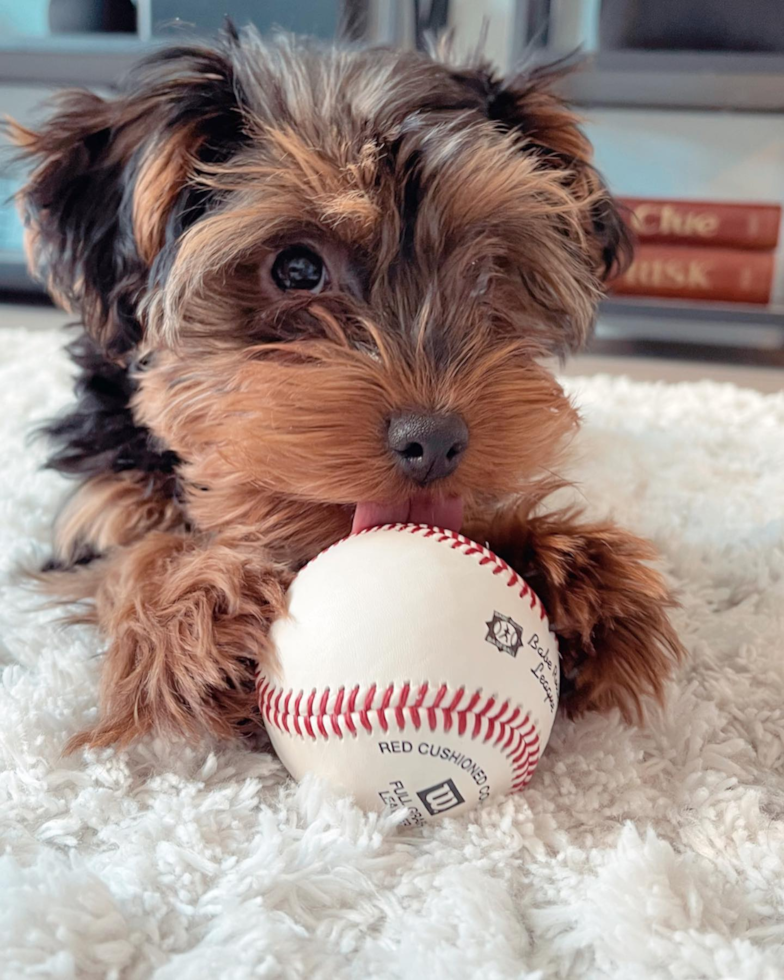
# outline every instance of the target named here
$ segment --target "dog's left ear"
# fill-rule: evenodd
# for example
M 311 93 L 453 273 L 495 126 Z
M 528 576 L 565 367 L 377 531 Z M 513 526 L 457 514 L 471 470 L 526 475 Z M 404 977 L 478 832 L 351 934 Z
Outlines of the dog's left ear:
M 632 258 L 632 239 L 618 205 L 593 165 L 593 147 L 580 127 L 580 119 L 558 93 L 559 82 L 574 69 L 557 64 L 524 71 L 501 81 L 485 68 L 458 73 L 464 82 L 483 94 L 487 116 L 501 128 L 524 138 L 526 151 L 537 153 L 543 166 L 563 171 L 565 183 L 578 204 L 584 207 L 584 226 L 592 251 L 591 258 L 598 279 L 605 281 L 626 270 Z
M 79 314 L 90 337 L 108 357 L 118 357 L 133 349 L 143 335 L 139 303 L 183 231 L 210 208 L 213 196 L 194 180 L 201 167 L 227 159 L 246 141 L 241 82 L 238 78 L 236 36 L 227 34 L 214 48 L 196 45 L 158 50 L 137 66 L 116 95 L 105 98 L 84 90 L 67 90 L 56 97 L 49 115 L 36 130 L 8 121 L 8 133 L 32 169 L 18 197 L 27 228 L 26 245 L 30 269 L 66 309 Z

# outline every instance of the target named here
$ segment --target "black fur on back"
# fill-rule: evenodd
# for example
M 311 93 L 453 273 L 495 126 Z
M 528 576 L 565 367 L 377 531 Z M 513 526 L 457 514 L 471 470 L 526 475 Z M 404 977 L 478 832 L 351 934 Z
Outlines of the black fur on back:
M 165 276 L 183 231 L 214 204 L 214 194 L 193 185 L 186 175 L 167 216 L 164 245 L 156 261 L 147 264 L 137 251 L 133 220 L 134 193 L 151 151 L 157 152 L 186 131 L 193 144 L 193 159 L 202 165 L 224 161 L 247 141 L 240 105 L 244 96 L 234 66 L 238 38 L 230 29 L 213 50 L 199 45 L 173 47 L 156 52 L 136 66 L 114 98 L 104 99 L 88 91 L 70 90 L 58 95 L 53 111 L 36 132 L 17 130 L 20 155 L 32 163 L 32 175 L 20 195 L 25 220 L 31 231 L 31 266 L 67 308 L 81 315 L 81 333 L 67 348 L 78 369 L 73 407 L 41 429 L 54 448 L 46 466 L 66 475 L 87 479 L 103 474 L 131 471 L 149 475 L 156 492 L 176 496 L 178 458 L 133 418 L 130 402 L 136 389 L 134 357 L 144 335 L 137 309 L 138 301 Z
M 162 489 L 174 495 L 176 491 L 176 467 L 179 461 L 177 454 L 161 446 L 149 430 L 135 422 L 130 405 L 136 386 L 132 373 L 125 366 L 108 360 L 97 343 L 87 333 L 83 333 L 66 348 L 79 369 L 75 386 L 76 404 L 61 416 L 44 426 L 41 431 L 56 447 L 46 466 L 66 475 L 87 478 L 109 472 L 118 473 L 131 470 L 161 477 Z

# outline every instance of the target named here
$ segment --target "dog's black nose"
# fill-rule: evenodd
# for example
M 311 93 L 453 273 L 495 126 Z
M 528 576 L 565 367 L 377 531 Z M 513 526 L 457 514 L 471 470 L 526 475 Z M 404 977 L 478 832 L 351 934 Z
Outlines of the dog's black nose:
M 455 471 L 468 445 L 468 429 L 463 419 L 454 414 L 435 415 L 412 413 L 405 413 L 391 418 L 388 431 L 388 445 L 403 472 L 422 486 L 449 475 Z

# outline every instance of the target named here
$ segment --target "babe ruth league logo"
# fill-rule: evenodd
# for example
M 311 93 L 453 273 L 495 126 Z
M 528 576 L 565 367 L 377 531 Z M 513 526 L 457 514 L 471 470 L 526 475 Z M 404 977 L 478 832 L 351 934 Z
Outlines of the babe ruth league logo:
M 491 620 L 486 622 L 488 630 L 485 640 L 501 651 L 515 658 L 523 643 L 523 634 L 522 627 L 509 617 L 495 611 Z

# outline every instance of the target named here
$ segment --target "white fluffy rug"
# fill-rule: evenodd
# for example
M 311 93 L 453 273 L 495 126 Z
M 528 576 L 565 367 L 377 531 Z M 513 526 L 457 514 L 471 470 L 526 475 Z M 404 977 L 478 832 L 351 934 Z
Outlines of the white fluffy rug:
M 570 384 L 587 417 L 579 475 L 591 511 L 609 513 L 656 541 L 683 601 L 676 620 L 693 658 L 670 689 L 669 706 L 643 731 L 625 729 L 617 717 L 591 717 L 572 724 L 562 720 L 526 794 L 415 835 L 378 816 L 367 816 L 313 782 L 295 789 L 274 760 L 239 748 L 147 742 L 125 753 L 109 751 L 62 759 L 61 745 L 95 710 L 100 643 L 89 629 L 62 629 L 10 576 L 15 561 L 45 554 L 49 526 L 65 483 L 38 468 L 43 450 L 24 439 L 31 422 L 54 413 L 68 398 L 69 372 L 53 334 L 0 331 L 0 657 L 4 666 L 0 694 L 0 839 L 0 976 L 164 978 L 428 978 L 740 978 L 772 980 L 784 974 L 784 399 L 715 384 L 645 385 L 599 377 Z

